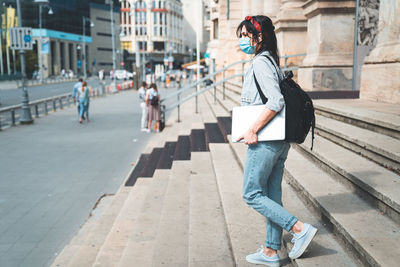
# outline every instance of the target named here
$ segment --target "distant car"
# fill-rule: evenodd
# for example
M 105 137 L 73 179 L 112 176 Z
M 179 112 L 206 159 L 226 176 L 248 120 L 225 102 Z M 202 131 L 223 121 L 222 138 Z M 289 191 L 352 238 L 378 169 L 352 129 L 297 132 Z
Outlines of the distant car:
M 121 80 L 133 79 L 134 75 L 134 73 L 129 72 L 126 70 L 117 70 L 116 69 L 115 74 L 116 79 Z

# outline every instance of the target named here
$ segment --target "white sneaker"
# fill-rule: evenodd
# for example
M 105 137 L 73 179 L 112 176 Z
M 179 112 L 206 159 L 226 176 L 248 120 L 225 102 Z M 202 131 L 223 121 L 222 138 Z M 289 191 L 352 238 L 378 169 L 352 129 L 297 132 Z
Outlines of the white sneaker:
M 141 128 L 141 131 L 144 132 L 148 129 L 146 128 Z

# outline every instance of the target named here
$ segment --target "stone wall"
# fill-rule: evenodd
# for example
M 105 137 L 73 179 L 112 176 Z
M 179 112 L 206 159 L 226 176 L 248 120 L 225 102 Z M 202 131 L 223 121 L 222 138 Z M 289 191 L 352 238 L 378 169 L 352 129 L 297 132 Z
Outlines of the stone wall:
M 400 0 L 383 0 L 380 2 L 379 15 L 379 22 L 377 44 L 366 59 L 362 68 L 361 77 L 360 98 L 374 101 L 400 104 L 400 18 Z

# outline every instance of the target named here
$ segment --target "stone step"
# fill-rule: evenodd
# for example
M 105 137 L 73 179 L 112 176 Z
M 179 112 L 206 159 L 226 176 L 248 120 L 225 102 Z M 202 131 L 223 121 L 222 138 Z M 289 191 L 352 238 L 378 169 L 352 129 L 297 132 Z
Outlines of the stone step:
M 185 135 L 180 135 L 178 138 L 175 151 L 174 154 L 174 161 L 177 160 L 190 160 L 190 137 Z
M 314 100 L 313 102 L 317 113 L 326 117 L 341 121 L 363 128 L 399 139 L 400 139 L 400 108 L 395 105 L 390 105 L 394 107 L 388 107 L 384 103 L 369 102 L 365 103 L 361 100 L 354 99 L 352 100 Z M 396 113 L 392 113 L 394 109 Z M 364 106 L 360 104 L 364 103 Z
M 159 160 L 157 164 L 157 169 L 170 169 L 172 165 L 174 155 L 177 143 L 178 142 L 166 142 L 164 146 L 163 150 L 160 156 Z
M 225 98 L 225 100 L 222 99 L 222 96 L 219 96 L 217 93 L 217 97 L 216 100 L 225 111 L 230 115 L 233 108 L 234 107 L 238 106 L 237 104 L 230 99 L 229 98 Z M 205 94 L 208 98 L 208 102 L 213 104 L 213 100 L 214 98 L 211 92 L 206 92 Z M 217 117 L 222 115 L 220 115 L 220 114 L 216 114 Z
M 350 189 L 319 168 L 295 149 L 291 149 L 286 163 L 285 174 L 292 186 L 302 199 L 312 205 L 322 218 L 339 238 L 344 245 L 348 248 L 348 252 L 351 253 L 362 262 L 363 266 L 396 266 L 400 260 L 400 252 L 398 244 L 400 237 L 399 225 L 381 213 L 358 196 Z
M 241 94 L 236 91 L 233 91 L 226 87 L 225 92 L 225 99 L 228 99 L 235 103 L 236 105 L 240 105 L 240 102 Z M 217 96 L 221 99 L 223 99 L 223 89 L 221 86 L 217 86 Z
M 73 251 L 68 259 L 61 263 L 57 258 L 52 266 L 66 266 L 70 267 L 91 266 L 98 252 L 105 240 L 108 234 L 127 198 L 132 187 L 128 187 L 122 186 L 116 194 L 112 202 L 103 214 L 87 233 L 85 238 L 74 244 L 74 238 L 71 242 L 64 250 L 68 250 Z M 64 253 L 62 252 L 60 256 Z
M 245 260 L 246 255 L 255 252 L 265 241 L 265 221 L 264 217 L 248 207 L 242 199 L 241 193 L 243 177 L 243 173 L 236 161 L 228 144 L 210 144 L 210 150 L 221 201 L 231 244 L 235 262 L 235 266 L 254 266 Z
M 389 136 L 358 127 L 339 121 L 318 115 L 316 117 L 316 133 L 342 146 L 366 157 L 384 166 L 393 170 L 398 173 L 400 173 L 400 140 Z
M 153 248 L 154 252 L 152 260 L 152 266 L 156 267 L 161 266 L 187 266 L 188 262 L 188 249 L 189 211 L 189 199 L 190 175 L 191 161 L 174 161 L 172 166 L 167 189 L 165 195 L 155 244 Z
M 289 184 L 287 180 L 282 182 L 282 197 L 284 207 L 292 214 L 302 220 L 313 225 L 318 228 L 318 232 L 309 248 L 302 257 L 294 261 L 293 262 L 294 266 L 300 267 L 317 266 L 361 266 L 361 264 L 351 257 L 335 238 L 334 234 L 329 229 L 322 220 L 319 219 L 310 212 L 308 203 L 303 203 L 294 190 Z M 241 143 L 230 143 L 231 147 L 240 163 L 242 170 L 246 160 L 247 146 Z M 284 231 L 283 240 L 283 244 L 289 252 L 292 247 L 291 239 L 293 237 L 288 233 Z
M 191 158 L 190 193 L 189 224 L 189 267 L 216 266 L 234 266 L 233 258 L 230 247 L 230 242 L 226 228 L 226 224 L 223 212 L 210 156 L 210 152 L 192 152 Z
M 200 95 L 198 99 L 199 103 L 199 107 L 200 113 L 203 123 L 213 123 L 217 122 L 216 117 L 216 115 L 215 115 L 207 102 L 206 97 L 203 93 L 202 95 Z M 222 113 L 226 114 L 225 111 Z
M 128 240 L 133 230 L 133 225 L 137 222 L 139 213 L 143 206 L 145 197 L 147 193 L 154 185 L 153 179 L 139 178 L 136 182 L 129 194 L 112 227 L 94 262 L 93 267 L 103 267 L 116 266 L 122 255 L 124 248 L 127 246 Z
M 372 162 L 367 159 L 348 150 L 320 136 L 316 136 L 314 140 L 314 147 L 313 151 L 310 150 L 311 136 L 307 136 L 305 143 L 296 146 L 318 165 L 331 174 L 339 181 L 346 185 L 359 195 L 368 201 L 394 220 L 400 223 L 400 176 L 379 165 Z
M 230 116 L 230 112 L 217 101 L 214 104 L 214 99 L 210 92 L 206 92 L 205 94 L 204 92 L 204 98 L 206 99 L 206 103 L 208 104 L 210 108 L 214 118 L 221 116 Z
M 152 152 L 149 156 L 144 166 L 139 175 L 139 177 L 152 177 L 159 161 L 161 155 L 163 151 L 163 148 L 161 147 L 156 147 L 154 148 L 153 148 Z
M 154 180 L 151 190 L 147 194 L 145 198 L 143 208 L 139 211 L 137 220 L 132 227 L 133 229 L 126 246 L 122 254 L 122 256 L 117 266 L 122 267 L 130 267 L 133 263 L 138 267 L 152 266 L 153 250 L 156 244 L 156 239 L 166 190 L 171 170 L 161 170 L 156 170 L 152 179 Z

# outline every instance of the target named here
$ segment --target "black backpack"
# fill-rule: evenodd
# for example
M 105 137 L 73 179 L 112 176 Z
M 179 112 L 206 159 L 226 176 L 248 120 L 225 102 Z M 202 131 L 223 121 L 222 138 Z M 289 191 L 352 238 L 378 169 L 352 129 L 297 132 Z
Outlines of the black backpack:
M 158 106 L 158 96 L 153 96 L 151 100 L 150 99 L 150 104 L 153 106 Z
M 281 81 L 277 69 L 270 56 L 264 56 L 269 60 L 276 70 L 278 76 L 280 89 L 285 101 L 286 109 L 286 117 L 285 129 L 286 135 L 285 140 L 289 142 L 295 142 L 299 144 L 303 143 L 311 127 L 312 129 L 312 138 L 311 151 L 313 148 L 315 121 L 315 117 L 313 103 L 308 94 L 304 91 L 301 88 L 296 82 L 292 80 L 293 74 L 290 70 Z M 255 74 L 253 72 L 255 83 L 263 103 L 265 104 L 268 100 L 263 93 L 257 81 Z

